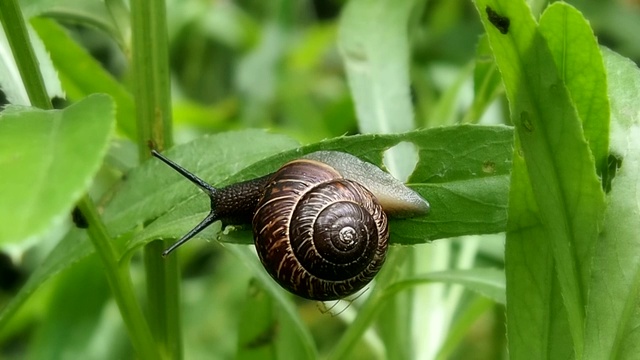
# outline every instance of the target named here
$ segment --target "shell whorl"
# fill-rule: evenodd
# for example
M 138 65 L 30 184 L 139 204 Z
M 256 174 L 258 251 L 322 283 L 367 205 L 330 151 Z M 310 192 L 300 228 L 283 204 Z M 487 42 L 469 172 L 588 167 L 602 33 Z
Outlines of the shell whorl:
M 314 160 L 302 159 L 286 164 L 272 176 L 259 202 L 253 218 L 254 238 L 259 257 L 272 277 L 282 286 L 300 296 L 317 300 L 330 300 L 342 298 L 354 293 L 370 282 L 384 262 L 388 243 L 387 217 L 374 195 L 357 182 L 343 178 L 338 172 L 328 165 Z

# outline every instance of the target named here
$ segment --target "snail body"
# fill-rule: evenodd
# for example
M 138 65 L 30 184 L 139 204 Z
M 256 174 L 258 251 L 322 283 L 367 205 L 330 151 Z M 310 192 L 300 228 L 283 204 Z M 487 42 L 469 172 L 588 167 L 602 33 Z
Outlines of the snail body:
M 282 287 L 301 297 L 321 301 L 343 298 L 356 292 L 369 283 L 380 269 L 385 260 L 388 244 L 387 214 L 404 217 L 429 213 L 429 204 L 416 193 L 382 170 L 349 154 L 330 151 L 312 153 L 283 165 L 278 171 L 262 177 L 216 189 L 153 150 L 154 155 L 199 186 L 211 198 L 211 212 L 203 221 L 164 252 L 165 256 L 218 219 L 228 223 L 242 223 L 251 222 L 257 253 L 266 270 Z

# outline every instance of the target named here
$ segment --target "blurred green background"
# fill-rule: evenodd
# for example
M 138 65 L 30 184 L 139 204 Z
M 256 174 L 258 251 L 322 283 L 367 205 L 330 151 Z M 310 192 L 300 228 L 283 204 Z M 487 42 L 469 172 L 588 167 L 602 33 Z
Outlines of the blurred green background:
M 304 144 L 359 132 L 354 107 L 337 43 L 338 21 L 346 1 L 330 0 L 302 1 L 280 0 L 275 1 L 167 0 L 167 7 L 175 143 L 183 143 L 206 134 L 244 128 L 264 128 L 291 136 Z M 115 304 L 109 297 L 109 289 L 95 257 L 89 257 L 48 283 L 36 293 L 9 326 L 0 330 L 0 359 L 19 359 L 130 358 L 132 353 Z M 500 96 L 483 118 L 469 116 L 469 107 L 473 99 L 473 68 L 479 38 L 483 31 L 475 9 L 470 1 L 433 0 L 419 2 L 409 25 L 411 53 L 411 87 L 416 129 L 467 122 L 505 123 L 506 105 Z M 184 345 L 186 359 L 232 358 L 236 350 L 238 324 L 243 315 L 242 301 L 256 286 L 246 268 L 217 243 L 195 242 L 182 249 Z M 23 1 L 24 12 L 55 19 L 119 81 L 130 86 L 126 35 L 128 17 L 110 13 L 99 2 L 62 0 Z M 580 10 L 590 22 L 600 43 L 640 64 L 640 1 L 628 0 L 586 1 L 566 1 Z M 503 308 L 486 304 L 487 309 L 452 353 L 455 359 L 488 359 L 504 357 Z M 35 247 L 28 246 L 6 250 L 0 257 L 0 308 L 11 298 L 65 230 L 61 230 Z M 137 164 L 135 145 L 120 139 L 114 145 L 91 190 L 95 197 L 107 196 L 116 180 Z M 342 318 L 321 312 L 314 302 L 299 301 L 302 318 L 311 329 L 321 354 L 330 350 L 346 325 Z M 501 236 L 492 236 L 485 241 L 476 264 L 502 267 Z M 374 342 L 356 352 L 359 359 L 370 359 Z M 548 2 L 534 0 L 529 3 L 536 15 Z M 134 281 L 142 282 L 141 267 L 132 266 Z M 338 304 L 336 314 L 349 304 Z M 111 15 L 120 26 L 112 27 Z M 465 301 L 478 302 L 470 294 Z

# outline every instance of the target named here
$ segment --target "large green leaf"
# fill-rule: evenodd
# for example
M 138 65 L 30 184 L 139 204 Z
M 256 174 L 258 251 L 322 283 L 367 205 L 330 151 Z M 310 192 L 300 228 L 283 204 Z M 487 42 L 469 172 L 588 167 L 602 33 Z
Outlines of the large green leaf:
M 505 230 L 508 182 L 513 134 L 511 128 L 503 126 L 477 126 L 466 125 L 411 132 L 397 135 L 363 135 L 333 139 L 285 152 L 255 163 L 227 179 L 217 181 L 212 177 L 213 169 L 203 169 L 199 174 L 217 186 L 257 177 L 273 172 L 283 164 L 304 154 L 319 150 L 335 150 L 349 152 L 380 167 L 384 150 L 402 141 L 411 142 L 419 149 L 419 161 L 409 185 L 430 201 L 432 210 L 429 215 L 411 219 L 395 220 L 390 225 L 392 242 L 400 244 L 424 243 L 431 240 L 459 235 L 500 232 Z M 194 201 L 194 197 L 186 197 L 180 202 L 176 199 L 164 198 L 170 203 L 176 205 L 174 209 L 154 222 L 135 237 L 127 247 L 128 252 L 149 241 L 159 238 L 176 238 L 185 233 L 207 215 L 209 204 L 207 198 L 184 180 L 175 175 L 166 186 L 168 190 L 180 186 L 189 186 L 200 200 Z M 223 240 L 251 244 L 252 236 L 247 232 L 237 236 L 227 237 Z M 151 182 L 152 173 L 146 173 L 145 177 L 137 178 L 136 183 L 151 183 L 146 187 L 155 187 Z M 208 232 L 195 237 L 203 239 L 215 236 Z M 185 158 L 182 154 L 176 153 L 176 157 Z
M 0 177 L 0 196 L 4 205 L 0 208 L 0 243 L 17 242 L 40 234 L 69 215 L 74 204 L 86 190 L 101 164 L 113 126 L 114 108 L 110 98 L 104 95 L 93 95 L 63 110 L 55 110 L 47 111 L 29 108 L 9 107 L 0 116 L 0 163 L 2 167 L 2 177 Z
M 476 4 L 501 73 L 509 101 L 512 120 L 516 127 L 519 143 L 516 149 L 516 157 L 523 156 L 524 162 L 515 162 L 511 188 L 508 243 L 506 256 L 508 288 L 516 282 L 529 278 L 529 286 L 522 285 L 520 293 L 508 291 L 510 354 L 515 357 L 532 357 L 532 341 L 539 341 L 536 352 L 542 357 L 565 356 L 571 344 L 561 337 L 561 318 L 556 316 L 558 295 L 554 290 L 553 276 L 550 272 L 549 249 L 552 254 L 576 355 L 580 357 L 584 341 L 584 318 L 591 260 L 604 209 L 604 197 L 589 146 L 583 134 L 581 121 L 571 99 L 583 98 L 583 90 L 576 86 L 571 87 L 571 97 L 556 67 L 554 57 L 524 1 L 490 0 L 477 0 Z M 575 46 L 595 46 L 590 31 L 566 29 L 586 26 L 584 22 L 565 22 L 555 30 L 580 35 Z M 553 47 L 559 59 L 579 51 L 566 42 L 564 47 Z M 526 315 L 537 320 L 535 326 L 521 324 Z M 583 71 L 602 71 L 595 61 L 592 68 Z M 594 121 L 607 122 L 609 118 L 600 118 L 594 114 Z M 531 190 L 522 184 L 528 176 Z M 594 128 L 606 129 L 607 126 L 594 124 Z M 586 109 L 582 116 L 591 115 Z M 532 248 L 531 243 L 538 243 L 538 247 Z M 547 21 L 558 21 L 552 16 Z M 515 190 L 524 190 L 516 195 Z
M 637 233 L 640 228 L 640 137 L 640 70 L 632 61 L 607 50 L 604 54 L 611 102 L 612 118 L 611 150 L 612 154 L 612 164 L 619 167 L 613 180 L 611 190 L 608 194 L 604 225 L 593 262 L 592 279 L 587 310 L 584 359 L 635 359 L 640 352 L 640 339 L 637 331 L 640 318 L 638 311 L 640 295 L 640 238 Z

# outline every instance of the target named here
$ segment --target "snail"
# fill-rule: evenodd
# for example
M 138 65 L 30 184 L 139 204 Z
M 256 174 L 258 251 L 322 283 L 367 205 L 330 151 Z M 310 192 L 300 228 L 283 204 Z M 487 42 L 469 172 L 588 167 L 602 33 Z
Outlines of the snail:
M 408 217 L 429 213 L 429 203 L 394 177 L 375 166 L 347 153 L 331 151 L 318 151 L 287 163 L 272 174 L 220 188 L 215 188 L 154 150 L 152 154 L 195 184 L 211 198 L 211 211 L 199 224 L 162 253 L 164 257 L 218 219 L 230 224 L 251 223 L 258 256 L 271 277 L 287 290 L 304 298 L 323 301 L 340 299 L 353 294 L 369 283 L 380 269 L 385 260 L 389 238 L 387 216 Z

